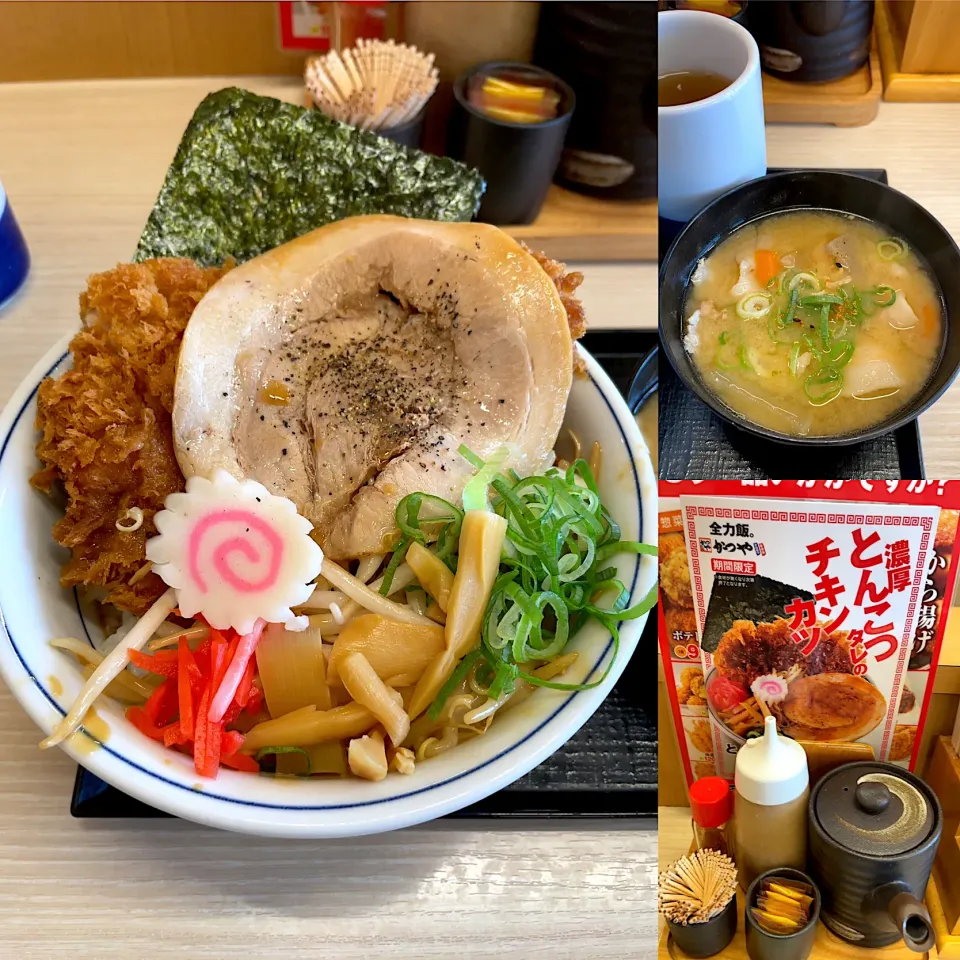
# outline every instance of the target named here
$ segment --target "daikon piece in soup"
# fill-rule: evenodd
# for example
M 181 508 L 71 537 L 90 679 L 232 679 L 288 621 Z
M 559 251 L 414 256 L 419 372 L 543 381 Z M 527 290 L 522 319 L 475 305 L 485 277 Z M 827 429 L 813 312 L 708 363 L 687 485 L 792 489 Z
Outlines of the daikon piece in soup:
M 938 363 L 943 337 L 943 308 L 939 291 L 928 269 L 904 241 L 879 224 L 833 212 L 810 210 L 768 216 L 736 230 L 696 266 L 686 300 L 684 343 L 703 382 L 729 407 L 756 424 L 793 436 L 829 436 L 853 433 L 885 421 L 921 391 Z

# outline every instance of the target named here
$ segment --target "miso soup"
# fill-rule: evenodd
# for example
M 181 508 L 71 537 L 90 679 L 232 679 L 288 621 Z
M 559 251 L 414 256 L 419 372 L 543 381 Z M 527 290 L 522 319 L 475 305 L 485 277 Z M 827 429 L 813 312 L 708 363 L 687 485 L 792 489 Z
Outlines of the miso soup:
M 796 436 L 846 435 L 882 422 L 906 404 L 925 386 L 940 357 L 944 320 L 941 296 L 928 270 L 905 241 L 876 223 L 836 213 L 810 210 L 770 216 L 744 226 L 727 238 L 697 265 L 686 300 L 684 345 L 705 384 L 729 407 L 758 425 Z

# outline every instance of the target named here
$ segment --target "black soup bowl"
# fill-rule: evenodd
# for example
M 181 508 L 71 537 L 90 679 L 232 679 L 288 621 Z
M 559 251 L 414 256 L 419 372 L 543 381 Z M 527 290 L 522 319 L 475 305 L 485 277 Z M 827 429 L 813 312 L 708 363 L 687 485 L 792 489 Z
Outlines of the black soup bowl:
M 659 330 L 664 353 L 686 387 L 730 425 L 770 440 L 794 445 L 839 446 L 859 443 L 888 433 L 917 418 L 949 388 L 960 368 L 960 331 L 951 323 L 954 315 L 960 317 L 960 250 L 948 232 L 929 212 L 907 196 L 879 182 L 856 175 L 832 171 L 801 170 L 772 174 L 743 184 L 716 199 L 683 228 L 665 256 L 660 273 Z M 940 357 L 926 385 L 915 397 L 881 423 L 852 433 L 830 436 L 793 436 L 760 426 L 730 408 L 703 383 L 683 345 L 686 295 L 696 264 L 732 233 L 747 223 L 775 214 L 815 209 L 842 213 L 877 222 L 905 241 L 928 267 L 939 288 L 944 325 Z

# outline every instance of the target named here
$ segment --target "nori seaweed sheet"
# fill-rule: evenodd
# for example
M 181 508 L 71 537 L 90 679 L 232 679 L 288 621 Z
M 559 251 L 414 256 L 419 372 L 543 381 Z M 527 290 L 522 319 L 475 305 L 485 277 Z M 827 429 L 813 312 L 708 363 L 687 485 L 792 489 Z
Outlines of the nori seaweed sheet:
M 437 220 L 467 221 L 475 217 L 485 185 L 480 173 L 461 163 L 403 147 L 377 135 L 332 120 L 319 111 L 296 106 L 234 87 L 214 92 L 201 102 L 187 127 L 140 240 L 134 259 L 138 262 L 151 257 L 180 256 L 215 266 L 231 255 L 240 263 L 323 225 L 349 216 L 378 213 Z
M 713 584 L 700 647 L 710 653 L 715 652 L 723 636 L 736 620 L 749 620 L 755 623 L 770 622 L 785 616 L 784 606 L 797 597 L 806 601 L 813 600 L 813 595 L 809 592 L 763 576 L 747 576 L 723 574 L 716 577 Z

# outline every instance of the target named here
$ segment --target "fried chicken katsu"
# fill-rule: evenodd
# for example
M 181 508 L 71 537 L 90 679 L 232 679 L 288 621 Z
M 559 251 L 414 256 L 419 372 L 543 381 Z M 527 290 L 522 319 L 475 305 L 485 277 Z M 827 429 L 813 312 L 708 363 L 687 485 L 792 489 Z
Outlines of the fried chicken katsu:
M 668 603 L 664 605 L 664 618 L 667 635 L 671 643 L 680 644 L 696 641 L 697 635 L 696 617 L 692 608 L 678 607 Z
M 938 550 L 945 549 L 951 551 L 956 537 L 960 516 L 960 511 L 953 509 L 942 509 L 939 517 L 934 546 Z
M 663 534 L 659 539 L 659 551 L 660 587 L 669 600 L 680 607 L 692 608 L 693 604 L 686 546 L 682 533 Z
M 787 619 L 778 619 L 771 623 L 737 620 L 723 636 L 714 656 L 715 665 L 719 673 L 748 688 L 757 677 L 775 673 L 785 673 L 795 666 L 803 666 L 807 674 L 832 673 L 849 673 L 853 671 L 846 631 L 838 631 L 823 637 L 808 658 L 804 658 L 800 648 L 791 636 Z
M 66 588 L 82 584 L 104 588 L 107 602 L 141 615 L 166 587 L 152 572 L 130 584 L 130 580 L 144 564 L 144 543 L 155 531 L 152 517 L 170 493 L 184 489 L 184 480 L 174 455 L 171 431 L 174 379 L 182 334 L 197 303 L 229 267 L 204 269 L 186 259 L 162 259 L 123 265 L 91 277 L 79 303 L 83 329 L 71 340 L 72 369 L 55 378 L 48 378 L 39 386 L 36 428 L 43 433 L 36 450 L 43 467 L 32 479 L 33 486 L 50 494 L 61 488 L 66 495 L 66 513 L 54 528 L 54 539 L 72 553 L 62 570 L 61 581 Z M 143 523 L 131 533 L 116 529 L 131 507 L 142 511 Z

